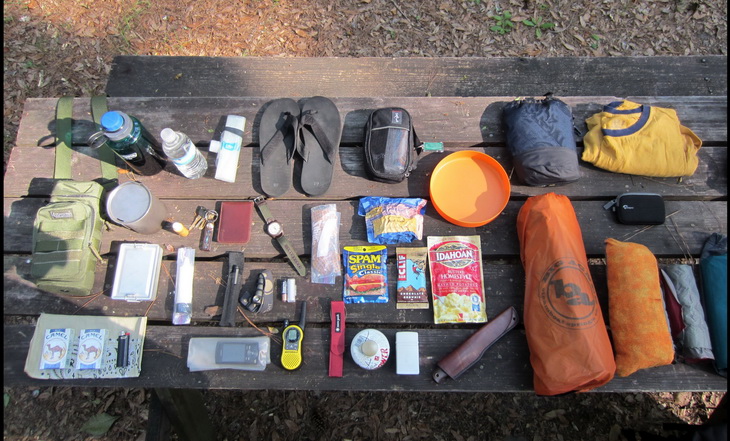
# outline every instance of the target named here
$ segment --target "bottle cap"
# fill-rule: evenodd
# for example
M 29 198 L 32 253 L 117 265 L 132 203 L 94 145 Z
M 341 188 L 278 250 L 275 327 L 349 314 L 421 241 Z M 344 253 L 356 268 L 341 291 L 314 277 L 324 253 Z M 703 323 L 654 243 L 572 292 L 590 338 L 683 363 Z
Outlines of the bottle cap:
M 161 131 L 160 135 L 164 142 L 168 144 L 173 144 L 178 141 L 179 137 L 179 135 L 173 130 L 169 128 L 165 128 Z
M 113 132 L 118 130 L 123 127 L 124 120 L 123 116 L 119 112 L 115 111 L 109 111 L 104 114 L 101 118 L 100 122 L 102 127 L 106 131 Z

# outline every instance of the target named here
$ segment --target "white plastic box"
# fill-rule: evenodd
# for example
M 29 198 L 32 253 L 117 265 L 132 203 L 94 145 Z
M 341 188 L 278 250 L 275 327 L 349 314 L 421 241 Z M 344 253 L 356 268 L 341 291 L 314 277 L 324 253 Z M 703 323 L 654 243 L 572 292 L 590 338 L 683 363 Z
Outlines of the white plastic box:
M 131 302 L 150 301 L 156 299 L 162 256 L 162 249 L 158 244 L 136 243 L 124 243 L 120 247 L 112 290 L 111 298 Z

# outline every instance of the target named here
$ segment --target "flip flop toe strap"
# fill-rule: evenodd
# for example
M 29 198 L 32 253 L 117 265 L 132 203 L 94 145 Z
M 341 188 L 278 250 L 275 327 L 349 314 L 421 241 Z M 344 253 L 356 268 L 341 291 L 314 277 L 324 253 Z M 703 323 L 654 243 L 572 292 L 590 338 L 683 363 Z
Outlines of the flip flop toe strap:
M 297 134 L 298 130 L 298 118 L 289 112 L 285 112 L 281 115 L 285 115 L 285 119 L 281 126 L 261 149 L 261 161 L 263 165 L 272 156 L 283 142 L 285 137 L 289 133 Z M 295 148 L 289 149 L 287 148 L 286 156 L 288 164 L 294 154 Z
M 308 110 L 303 113 L 300 118 L 300 130 L 308 128 L 314 136 L 323 151 L 328 162 L 333 163 L 336 146 L 332 143 L 327 134 L 322 128 L 317 120 L 314 116 L 317 112 L 316 110 Z M 307 146 L 298 138 L 296 150 L 306 162 L 308 158 L 309 150 L 315 146 Z

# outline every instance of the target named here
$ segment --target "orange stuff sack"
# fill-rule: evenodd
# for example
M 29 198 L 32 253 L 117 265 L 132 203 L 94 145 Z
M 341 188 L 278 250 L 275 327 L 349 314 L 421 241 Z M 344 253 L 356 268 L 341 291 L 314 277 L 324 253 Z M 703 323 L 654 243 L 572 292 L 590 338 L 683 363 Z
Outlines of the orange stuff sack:
M 616 355 L 617 374 L 622 377 L 628 376 L 640 369 L 671 364 L 674 358 L 674 349 L 661 290 L 657 260 L 648 248 L 641 244 L 624 242 L 609 238 L 606 242 L 606 255 L 609 303 L 609 319 Z
M 534 373 L 534 389 L 538 395 L 554 395 L 575 391 L 585 391 L 604 385 L 612 379 L 616 368 L 611 345 L 588 266 L 580 228 L 572 205 L 567 197 L 553 193 L 528 198 L 518 214 L 517 225 L 521 256 L 526 276 L 524 314 L 524 321 L 530 353 L 530 360 Z

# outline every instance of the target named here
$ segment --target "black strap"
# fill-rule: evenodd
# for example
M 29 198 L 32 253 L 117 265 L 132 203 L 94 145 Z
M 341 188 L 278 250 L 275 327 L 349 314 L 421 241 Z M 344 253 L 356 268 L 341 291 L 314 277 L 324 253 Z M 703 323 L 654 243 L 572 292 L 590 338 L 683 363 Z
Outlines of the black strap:
M 98 148 L 97 151 L 101 165 L 102 182 L 99 183 L 106 188 L 117 186 L 117 175 L 116 156 L 109 146 L 105 143 Z M 106 96 L 95 96 L 91 98 L 91 105 L 92 117 L 96 126 L 96 130 L 101 130 L 101 118 L 108 110 Z
M 54 179 L 71 179 L 72 139 L 72 125 L 73 97 L 62 97 L 57 101 L 55 128 L 56 134 L 55 147 Z
M 287 133 L 293 132 L 295 136 L 298 131 L 298 120 L 294 115 L 289 112 L 285 112 L 286 117 L 284 122 L 278 130 L 274 134 L 270 140 L 261 148 L 261 161 L 263 165 L 269 159 L 279 144 L 283 142 L 283 140 Z M 287 151 L 287 164 L 293 156 L 295 148 Z
M 313 115 L 318 111 L 315 110 L 308 110 L 300 116 L 301 130 L 308 126 L 311 132 L 320 145 L 328 162 L 333 163 L 337 146 L 330 140 L 326 133 L 321 127 Z M 308 148 L 312 148 L 312 146 L 307 147 L 303 142 L 299 142 L 296 148 L 299 153 L 305 161 L 308 159 Z

